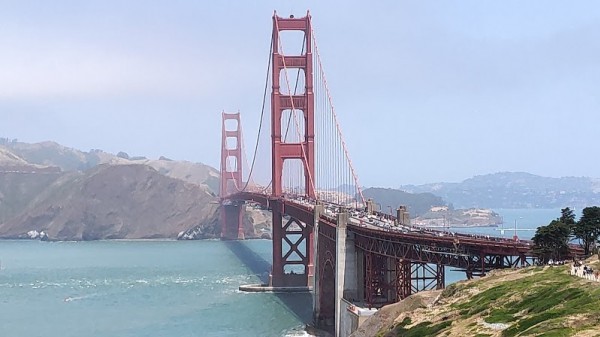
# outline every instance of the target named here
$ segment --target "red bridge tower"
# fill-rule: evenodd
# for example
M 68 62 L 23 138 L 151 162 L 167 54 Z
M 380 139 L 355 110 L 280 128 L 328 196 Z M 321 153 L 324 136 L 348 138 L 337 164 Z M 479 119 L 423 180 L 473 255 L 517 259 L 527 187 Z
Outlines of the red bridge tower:
M 271 106 L 272 166 L 272 191 L 273 197 L 278 198 L 282 197 L 283 191 L 282 178 L 285 160 L 298 159 L 302 161 L 304 170 L 306 196 L 315 200 L 315 172 L 313 70 L 313 58 L 311 46 L 311 19 L 309 14 L 302 18 L 281 18 L 275 13 L 273 17 L 272 86 Z M 312 229 L 296 219 L 290 217 L 284 226 L 282 219 L 284 210 L 274 207 L 272 211 L 273 215 L 273 266 L 271 282 L 271 286 L 307 286 L 312 284 L 314 272 L 312 253 Z M 304 137 L 298 143 L 289 143 L 282 139 L 282 118 L 286 110 L 294 114 L 302 114 L 304 121 Z M 282 31 L 300 31 L 304 33 L 303 43 L 306 51 L 301 55 L 283 55 L 283 49 L 281 45 L 281 35 Z M 290 90 L 290 84 L 286 75 L 281 73 L 291 69 L 303 69 L 305 86 L 303 94 L 298 95 Z M 289 92 L 282 94 L 280 89 L 282 85 Z M 279 83 L 282 76 L 287 83 Z
M 244 239 L 244 229 L 242 217 L 242 213 L 243 201 L 231 200 L 227 198 L 230 194 L 238 192 L 243 189 L 242 182 L 242 171 L 241 128 L 240 113 L 230 113 L 222 112 L 222 136 L 221 165 L 220 169 L 221 179 L 220 191 L 221 205 L 220 213 L 221 223 L 221 239 L 227 240 Z M 227 129 L 228 121 L 235 121 L 235 127 L 231 129 Z

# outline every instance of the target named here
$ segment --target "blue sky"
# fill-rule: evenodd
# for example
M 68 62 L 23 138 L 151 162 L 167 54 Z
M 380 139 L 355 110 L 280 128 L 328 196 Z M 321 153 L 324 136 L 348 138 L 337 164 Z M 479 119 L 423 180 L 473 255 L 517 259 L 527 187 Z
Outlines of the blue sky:
M 310 8 L 333 98 L 354 164 L 364 185 L 389 186 L 440 181 L 459 181 L 474 175 L 505 171 L 525 171 L 546 176 L 598 176 L 598 154 L 600 115 L 600 3 L 593 1 L 376 1 L 111 1 L 0 1 L 0 136 L 31 142 L 50 140 L 85 151 L 96 147 L 107 151 L 203 162 L 217 167 L 219 162 L 221 110 L 242 111 L 245 134 L 249 140 L 257 129 L 274 8 L 281 16 L 302 15 Z

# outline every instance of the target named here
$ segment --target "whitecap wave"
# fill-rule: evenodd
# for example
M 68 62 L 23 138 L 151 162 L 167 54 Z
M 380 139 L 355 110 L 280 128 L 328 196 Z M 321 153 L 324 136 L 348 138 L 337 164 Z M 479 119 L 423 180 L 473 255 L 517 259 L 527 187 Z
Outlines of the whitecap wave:
M 78 296 L 69 296 L 64 299 L 64 302 L 70 302 L 79 301 L 96 297 L 100 295 L 101 294 L 95 293 L 91 294 Z
M 283 336 L 284 337 L 315 337 L 317 336 L 307 333 L 309 332 L 303 331 L 295 331 L 291 332 L 287 331 Z

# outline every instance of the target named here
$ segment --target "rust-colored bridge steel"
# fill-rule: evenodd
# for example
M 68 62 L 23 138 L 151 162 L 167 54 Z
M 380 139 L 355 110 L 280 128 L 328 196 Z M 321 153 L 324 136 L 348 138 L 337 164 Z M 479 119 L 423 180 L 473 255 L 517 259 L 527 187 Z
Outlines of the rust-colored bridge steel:
M 315 124 L 314 111 L 312 41 L 311 16 L 300 18 L 283 18 L 273 15 L 272 55 L 271 130 L 272 160 L 272 195 L 280 198 L 283 194 L 283 184 L 282 179 L 285 160 L 301 160 L 304 171 L 306 196 L 315 199 L 314 179 L 315 175 L 315 155 L 314 132 Z M 275 204 L 272 208 L 273 220 L 273 261 L 271 277 L 271 284 L 276 287 L 291 286 L 306 286 L 311 283 L 314 272 L 314 266 L 312 257 L 313 243 L 312 231 L 300 220 L 292 216 L 283 224 L 284 209 Z M 293 115 L 298 113 L 303 115 L 304 125 L 304 132 L 303 139 L 293 143 L 289 142 L 282 138 L 282 118 L 285 111 Z M 303 44 L 306 49 L 302 55 L 284 55 L 280 45 L 281 39 L 280 35 L 284 31 L 298 31 L 303 33 Z M 288 89 L 289 93 L 282 93 L 280 80 L 283 73 L 290 69 L 303 70 L 305 87 L 302 95 L 291 92 L 289 83 L 282 84 Z M 295 268 L 303 268 L 301 272 L 289 272 Z M 286 73 L 284 77 L 288 81 Z
M 361 223 L 352 217 L 339 227 L 336 219 L 318 210 L 322 207 L 315 203 L 315 121 L 313 89 L 313 64 L 310 15 L 300 18 L 283 18 L 273 15 L 271 119 L 272 173 L 271 194 L 247 191 L 242 187 L 242 173 L 241 134 L 239 114 L 223 114 L 223 140 L 221 164 L 221 215 L 222 235 L 224 239 L 243 239 L 241 211 L 245 202 L 257 203 L 273 212 L 273 258 L 270 287 L 315 287 L 315 321 L 318 326 L 332 326 L 336 308 L 336 294 L 341 293 L 335 279 L 341 277 L 337 265 L 346 266 L 345 283 L 350 285 L 342 289 L 344 299 L 371 307 L 377 307 L 398 301 L 418 291 L 445 288 L 445 267 L 451 267 L 465 272 L 467 277 L 480 276 L 493 269 L 524 266 L 534 262 L 531 242 L 472 236 L 413 228 L 409 230 L 390 227 L 385 228 Z M 304 191 L 303 198 L 313 200 L 313 204 L 284 195 L 282 176 L 285 160 L 299 160 L 303 163 Z M 282 138 L 282 117 L 285 111 L 301 112 L 304 122 L 304 133 L 297 142 L 291 143 Z M 284 31 L 301 31 L 304 35 L 302 55 L 284 55 L 280 46 L 280 34 Z M 289 69 L 303 69 L 304 93 L 281 93 L 281 74 Z M 237 121 L 237 129 L 227 131 L 224 124 L 231 119 Z M 231 149 L 227 147 L 227 138 L 233 138 L 238 146 Z M 571 247 L 571 255 L 581 255 L 582 251 L 576 247 Z M 402 220 L 376 212 L 378 216 L 394 221 Z M 228 159 L 236 162 L 235 167 L 227 167 Z M 340 240 L 345 242 L 344 250 L 340 250 Z M 316 246 L 313 246 L 314 235 L 318 236 Z M 343 206 L 338 205 L 341 214 L 345 213 Z M 344 261 L 335 261 L 344 257 Z
M 244 231 L 242 217 L 242 206 L 239 201 L 233 201 L 228 199 L 229 194 L 239 192 L 242 188 L 242 137 L 240 113 L 232 113 L 222 112 L 222 131 L 221 154 L 220 173 L 221 177 L 220 182 L 220 192 L 221 206 L 220 210 L 221 230 L 221 238 L 227 240 L 244 239 Z
M 356 277 L 360 286 L 350 299 L 375 307 L 396 302 L 416 292 L 431 289 L 440 289 L 445 287 L 445 267 L 452 267 L 465 272 L 467 277 L 482 276 L 493 269 L 510 268 L 525 266 L 532 264 L 535 258 L 530 241 L 518 241 L 490 237 L 465 235 L 423 230 L 405 233 L 401 231 L 385 230 L 362 225 L 348 224 L 348 231 L 353 238 L 356 251 L 358 268 Z M 333 304 L 332 294 L 328 292 L 334 285 L 333 273 L 335 269 L 336 219 L 322 214 L 319 218 L 318 249 L 318 258 L 320 288 L 323 296 L 318 296 L 323 302 L 321 308 L 330 309 Z M 242 192 L 231 197 L 257 203 L 268 209 L 279 209 L 281 213 L 303 222 L 310 231 L 314 228 L 314 208 L 289 199 L 278 198 L 258 193 Z M 581 256 L 583 252 L 580 247 L 571 246 L 571 255 Z

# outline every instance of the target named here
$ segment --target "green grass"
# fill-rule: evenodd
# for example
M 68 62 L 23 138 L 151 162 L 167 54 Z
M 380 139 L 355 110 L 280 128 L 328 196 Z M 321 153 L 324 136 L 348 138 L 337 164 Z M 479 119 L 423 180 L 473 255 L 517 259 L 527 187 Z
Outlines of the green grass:
M 496 310 L 492 310 L 489 315 L 485 318 L 485 322 L 490 323 L 505 323 L 513 321 L 514 319 L 513 315 L 515 314 L 511 312 L 511 311 L 503 309 L 500 309 Z
M 547 328 L 545 327 L 538 327 L 528 330 L 524 335 L 539 335 L 543 334 L 543 336 L 548 337 L 567 337 L 573 335 L 576 331 L 575 329 L 566 327 Z
M 594 327 L 600 326 L 600 315 L 597 314 L 600 309 L 600 285 L 588 283 L 569 275 L 566 267 L 540 268 L 527 268 L 528 275 L 519 279 L 502 282 L 485 290 L 486 278 L 474 282 L 450 285 L 442 294 L 443 298 L 455 297 L 471 288 L 485 289 L 479 293 L 449 306 L 450 312 L 455 311 L 464 319 L 479 317 L 488 323 L 504 323 L 510 326 L 501 333 L 503 337 L 520 336 L 546 336 L 553 337 L 572 336 L 578 332 Z M 410 318 L 403 321 L 379 336 L 431 336 L 444 335 L 443 331 L 451 326 L 450 321 L 423 322 L 410 327 Z M 583 315 L 587 318 L 572 326 L 566 322 L 567 316 Z M 491 335 L 471 330 L 469 334 L 483 337 Z M 471 322 L 466 326 L 472 330 L 479 324 Z
M 600 289 L 596 287 L 587 289 L 576 284 L 577 280 L 566 274 L 564 268 L 550 268 L 522 279 L 506 282 L 488 289 L 455 306 L 464 319 L 480 313 L 487 323 L 506 323 L 512 325 L 501 334 L 508 337 L 512 336 L 542 333 L 546 336 L 568 336 L 574 333 L 574 329 L 563 326 L 563 317 L 576 314 L 596 311 L 600 306 Z M 550 322 L 555 322 L 553 330 L 548 330 Z
M 439 332 L 450 326 L 453 323 L 450 321 L 445 321 L 438 324 L 433 324 L 430 322 L 423 322 L 416 325 L 410 328 L 405 328 L 403 325 L 399 324 L 395 327 L 390 336 L 405 337 L 418 337 L 437 336 Z
M 517 280 L 506 282 L 490 288 L 472 297 L 469 301 L 454 305 L 464 319 L 476 315 L 481 314 L 487 323 L 506 323 L 512 325 L 503 332 L 503 336 L 516 336 L 525 332 L 538 333 L 550 333 L 554 336 L 567 336 L 575 332 L 572 328 L 563 327 L 562 318 L 571 315 L 593 311 L 600 307 L 600 289 L 578 287 L 572 277 L 566 274 L 564 268 L 549 268 L 540 272 L 543 268 L 534 268 L 535 272 L 530 276 Z M 556 322 L 556 328 L 547 332 L 547 322 Z
M 516 336 L 517 334 L 525 331 L 531 327 L 537 324 L 560 316 L 557 313 L 549 312 L 539 314 L 535 315 L 520 320 L 507 329 L 503 331 L 502 337 L 507 337 Z

